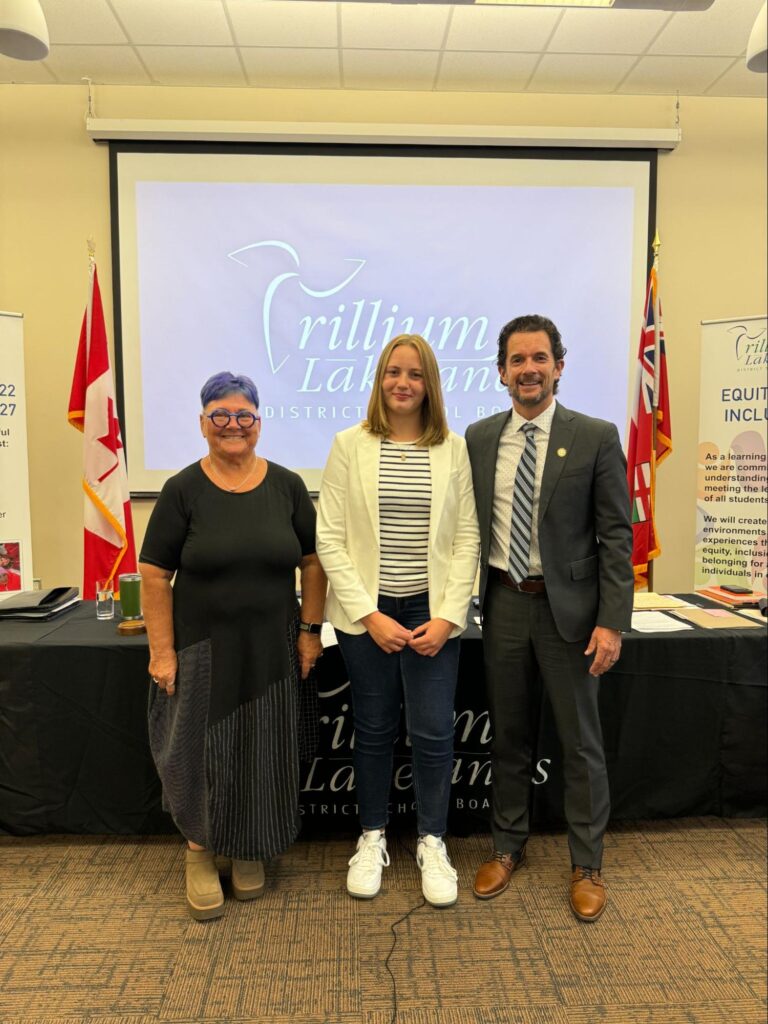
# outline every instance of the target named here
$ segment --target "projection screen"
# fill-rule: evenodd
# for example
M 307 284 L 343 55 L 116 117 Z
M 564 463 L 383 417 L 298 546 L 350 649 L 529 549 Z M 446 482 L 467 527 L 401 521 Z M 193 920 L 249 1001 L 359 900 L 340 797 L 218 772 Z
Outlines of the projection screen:
M 262 422 L 259 454 L 300 472 L 311 491 L 316 489 L 333 434 L 364 418 L 376 361 L 383 344 L 398 333 L 422 333 L 438 355 L 449 425 L 460 434 L 477 419 L 510 406 L 496 368 L 498 329 L 515 315 L 537 312 L 555 320 L 568 350 L 558 398 L 563 404 L 615 422 L 625 435 L 629 387 L 641 322 L 655 181 L 655 153 L 547 154 L 500 150 L 328 147 L 323 151 L 294 147 L 212 151 L 188 146 L 167 151 L 138 144 L 111 144 L 117 366 L 131 493 L 156 494 L 169 476 L 206 453 L 198 425 L 200 387 L 211 374 L 223 369 L 249 374 L 259 387 Z

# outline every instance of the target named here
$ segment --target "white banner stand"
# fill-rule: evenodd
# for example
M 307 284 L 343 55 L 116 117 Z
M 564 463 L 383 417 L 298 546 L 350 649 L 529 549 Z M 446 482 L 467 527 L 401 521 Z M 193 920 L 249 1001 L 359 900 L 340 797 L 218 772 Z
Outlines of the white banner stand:
M 18 590 L 31 590 L 33 586 L 33 575 L 28 466 L 27 423 L 23 341 L 23 315 L 0 311 L 0 600 Z
M 700 408 L 699 425 L 695 586 L 733 584 L 766 591 L 768 540 L 768 379 L 768 342 L 765 315 L 733 319 L 702 322 Z

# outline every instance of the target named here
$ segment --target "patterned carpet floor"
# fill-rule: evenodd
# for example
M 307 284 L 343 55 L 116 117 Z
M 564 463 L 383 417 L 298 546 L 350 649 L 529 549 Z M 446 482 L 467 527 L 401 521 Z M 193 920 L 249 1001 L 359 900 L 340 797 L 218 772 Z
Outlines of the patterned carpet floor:
M 303 840 L 267 867 L 267 892 L 260 900 L 242 904 L 228 897 L 224 918 L 205 923 L 191 921 L 183 901 L 183 847 L 174 837 L 0 837 L 0 1021 L 4 1024 L 469 1024 L 766 1024 L 766 822 L 707 818 L 614 824 L 607 838 L 604 865 L 610 903 L 599 923 L 582 924 L 571 915 L 567 901 L 568 862 L 564 834 L 537 834 L 528 845 L 528 866 L 515 875 L 507 892 L 493 901 L 479 902 L 470 893 L 474 870 L 490 849 L 487 835 L 448 840 L 459 875 L 459 903 L 443 911 L 422 904 L 413 837 L 390 837 L 391 864 L 378 899 L 358 902 L 345 895 L 344 876 L 355 837 Z

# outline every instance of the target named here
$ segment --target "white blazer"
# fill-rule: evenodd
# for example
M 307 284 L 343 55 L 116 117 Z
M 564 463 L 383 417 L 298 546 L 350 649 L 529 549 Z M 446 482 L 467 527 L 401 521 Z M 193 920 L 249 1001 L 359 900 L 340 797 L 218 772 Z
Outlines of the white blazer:
M 358 425 L 336 434 L 323 475 L 319 496 L 317 527 L 317 553 L 330 583 L 325 615 L 334 627 L 352 635 L 366 632 L 360 619 L 377 610 L 380 562 L 379 514 L 379 470 L 381 439 Z M 450 637 L 458 636 L 465 627 L 479 559 L 479 534 L 470 466 L 465 440 L 451 432 L 442 444 L 430 446 L 431 498 L 428 562 L 430 618 L 442 618 L 456 625 Z

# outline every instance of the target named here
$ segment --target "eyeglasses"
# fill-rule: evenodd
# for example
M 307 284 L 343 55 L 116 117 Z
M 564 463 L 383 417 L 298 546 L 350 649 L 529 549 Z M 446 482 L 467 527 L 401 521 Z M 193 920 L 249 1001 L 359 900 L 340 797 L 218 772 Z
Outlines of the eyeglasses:
M 223 429 L 229 426 L 231 420 L 234 419 L 239 427 L 243 429 L 250 429 L 256 422 L 260 421 L 261 417 L 246 410 L 241 410 L 237 412 L 232 412 L 222 409 L 218 409 L 209 414 L 204 414 L 205 418 L 209 419 L 216 428 Z

